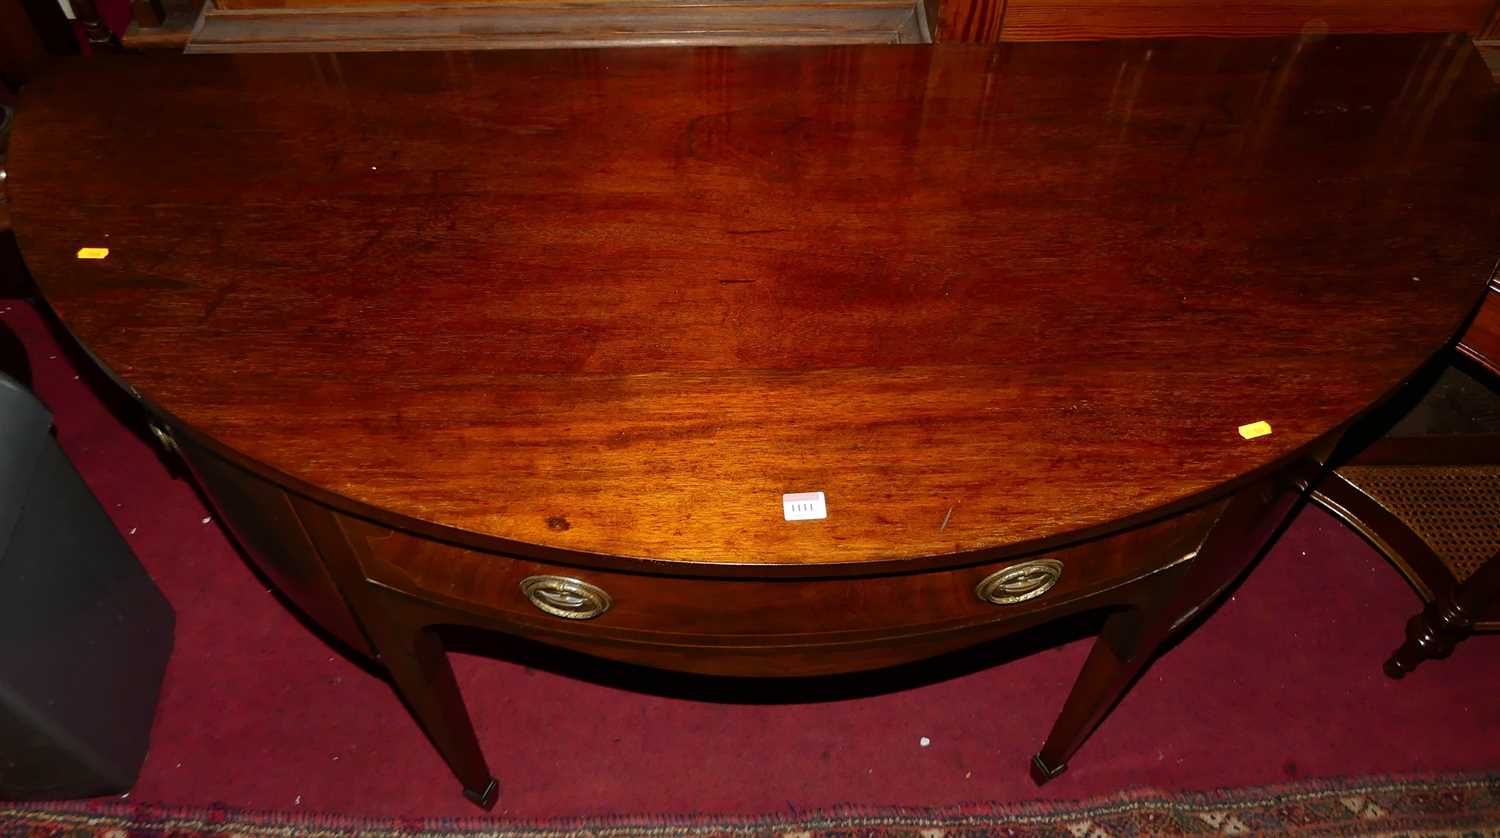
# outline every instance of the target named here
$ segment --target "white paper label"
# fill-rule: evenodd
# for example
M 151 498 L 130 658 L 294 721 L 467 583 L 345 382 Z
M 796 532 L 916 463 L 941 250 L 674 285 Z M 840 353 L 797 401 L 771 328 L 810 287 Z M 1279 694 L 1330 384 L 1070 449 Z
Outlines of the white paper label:
M 782 498 L 785 521 L 815 520 L 826 519 L 827 513 L 824 492 L 813 492 L 784 494 Z

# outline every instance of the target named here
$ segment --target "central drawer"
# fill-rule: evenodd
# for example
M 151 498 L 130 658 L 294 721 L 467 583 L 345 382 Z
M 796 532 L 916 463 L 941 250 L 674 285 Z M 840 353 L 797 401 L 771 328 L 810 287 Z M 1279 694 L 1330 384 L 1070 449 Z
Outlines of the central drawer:
M 856 642 L 920 634 L 1006 620 L 1045 610 L 1105 591 L 1193 555 L 1223 506 L 1212 503 L 1161 521 L 1050 551 L 941 570 L 838 577 L 764 579 L 668 575 L 574 566 L 464 548 L 340 515 L 340 525 L 366 577 L 377 584 L 462 611 L 558 635 L 580 635 L 646 642 L 780 646 Z

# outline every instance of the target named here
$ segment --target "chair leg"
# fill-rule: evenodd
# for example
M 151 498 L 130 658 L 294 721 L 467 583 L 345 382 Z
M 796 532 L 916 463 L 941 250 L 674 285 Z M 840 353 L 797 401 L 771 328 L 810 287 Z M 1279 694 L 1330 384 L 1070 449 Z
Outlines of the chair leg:
M 1399 679 L 1419 666 L 1423 661 L 1447 657 L 1458 643 L 1470 633 L 1476 619 L 1500 594 L 1500 553 L 1486 561 L 1468 580 L 1441 596 L 1408 621 L 1405 641 L 1384 664 L 1384 672 L 1393 679 Z
M 1143 585 L 1138 603 L 1110 615 L 1040 752 L 1032 758 L 1031 777 L 1039 785 L 1062 773 L 1070 759 L 1178 628 L 1219 597 L 1247 568 L 1288 516 L 1300 494 L 1290 487 L 1276 491 L 1269 484 L 1246 489 L 1230 503 L 1198 551 L 1198 555 L 1179 570 L 1168 571 Z

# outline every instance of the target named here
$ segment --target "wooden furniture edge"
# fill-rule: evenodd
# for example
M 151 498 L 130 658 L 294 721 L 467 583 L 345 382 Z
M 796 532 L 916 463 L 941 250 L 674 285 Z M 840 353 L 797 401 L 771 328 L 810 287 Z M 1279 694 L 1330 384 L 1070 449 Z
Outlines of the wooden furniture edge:
M 1456 347 L 1461 358 L 1478 365 L 1483 372 L 1493 377 L 1500 378 L 1500 278 L 1492 277 L 1487 294 L 1476 311 Z M 1485 61 L 1500 61 L 1500 42 L 1496 42 Z M 1491 70 L 1500 73 L 1500 64 L 1490 63 Z M 1496 271 L 1500 271 L 1499 263 Z
M 171 453 L 173 436 L 185 433 L 200 447 L 295 494 L 339 512 L 383 526 L 460 547 L 500 553 L 568 565 L 661 574 L 708 577 L 741 576 L 793 578 L 851 576 L 910 572 L 911 559 L 815 565 L 733 564 L 660 560 L 638 557 L 620 557 L 562 549 L 473 532 L 379 508 L 323 488 L 245 456 L 197 430 L 162 407 L 151 403 L 106 365 L 73 335 L 63 316 L 56 317 L 61 329 L 104 375 L 137 403 L 158 438 Z M 922 558 L 925 568 L 957 567 L 1047 551 L 1104 537 L 1161 520 L 1205 504 L 1230 497 L 1246 487 L 1295 467 L 1300 462 L 1339 463 L 1367 445 L 1369 440 L 1350 440 L 1350 432 L 1375 413 L 1394 409 L 1433 376 L 1472 319 L 1472 315 L 1461 322 L 1450 342 L 1369 404 L 1330 428 L 1324 435 L 1210 489 L 1095 526 L 1003 546 Z
M 1044 553 L 1103 539 L 1148 526 L 1224 500 L 1254 484 L 1306 462 L 1324 463 L 1343 432 L 1343 427 L 1253 471 L 1213 489 L 1101 525 L 993 548 L 982 548 L 959 553 L 882 561 L 787 565 L 690 562 L 588 553 L 523 542 L 464 530 L 375 507 L 322 488 L 240 454 L 140 398 L 127 385 L 126 390 L 141 405 L 152 432 L 169 456 L 176 456 L 178 436 L 188 438 L 193 446 L 271 483 L 304 502 L 326 507 L 331 511 L 387 529 L 455 547 L 587 569 L 708 579 L 719 578 L 800 579 L 899 575 L 914 572 L 913 563 L 919 562 L 923 571 L 954 569 Z
M 162 25 L 154 27 L 143 26 L 133 21 L 122 38 L 122 44 L 128 49 L 153 50 L 185 50 L 197 18 L 186 18 L 175 16 L 169 12 Z
M 1481 39 L 1500 38 L 1500 10 L 1487 0 L 1381 6 L 1365 3 L 1335 3 L 1304 0 L 1283 0 L 1258 6 L 1254 15 L 1228 14 L 1221 7 L 1181 0 L 1153 3 L 1110 0 L 943 0 L 934 24 L 938 42 L 973 42 L 1107 40 L 1126 38 L 1303 36 L 1313 40 L 1330 34 L 1428 32 L 1463 32 Z
M 226 9 L 211 0 L 205 5 L 185 45 L 186 53 L 260 52 L 554 48 L 607 46 L 780 45 L 931 43 L 924 5 L 913 0 L 810 0 L 700 3 L 689 0 L 646 0 L 630 3 L 595 0 L 573 2 L 465 3 L 407 6 L 357 6 L 257 9 Z

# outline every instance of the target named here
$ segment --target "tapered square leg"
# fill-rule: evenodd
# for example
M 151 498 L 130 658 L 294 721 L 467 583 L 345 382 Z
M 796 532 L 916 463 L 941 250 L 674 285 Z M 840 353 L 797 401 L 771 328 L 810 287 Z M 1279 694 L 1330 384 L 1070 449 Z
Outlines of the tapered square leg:
M 294 501 L 298 517 L 334 575 L 376 657 L 398 694 L 463 787 L 465 798 L 487 810 L 497 801 L 499 786 L 487 765 L 440 637 L 433 626 L 441 619 L 441 613 L 408 596 L 369 582 L 360 564 L 360 559 L 332 512 L 310 501 Z
M 1034 783 L 1040 787 L 1067 770 L 1066 762 L 1054 766 L 1048 765 L 1040 754 L 1032 756 L 1030 767 L 1030 775 Z
M 465 788 L 463 793 L 466 798 L 483 809 L 488 810 L 492 809 L 498 798 L 499 785 L 497 780 L 492 777 L 484 788 L 477 791 L 470 788 Z
M 463 786 L 465 797 L 485 809 L 492 808 L 498 796 L 498 783 L 490 773 L 445 651 L 437 634 L 431 627 L 409 628 L 392 616 L 378 622 L 368 620 L 366 627 L 377 649 L 380 661 L 387 671 L 396 690 Z
M 1135 681 L 1174 632 L 1219 597 L 1252 562 L 1293 511 L 1302 493 L 1288 482 L 1249 487 L 1233 498 L 1192 559 L 1140 583 L 1138 601 L 1110 615 L 1040 752 L 1032 759 L 1031 777 L 1039 785 L 1061 774 L 1072 756 Z

